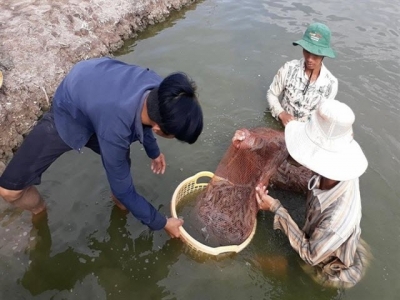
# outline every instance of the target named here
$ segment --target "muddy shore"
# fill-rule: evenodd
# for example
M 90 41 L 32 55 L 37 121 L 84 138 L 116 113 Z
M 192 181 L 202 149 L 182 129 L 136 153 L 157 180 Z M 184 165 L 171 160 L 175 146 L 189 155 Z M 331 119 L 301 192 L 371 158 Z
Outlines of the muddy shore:
M 4 80 L 0 92 L 0 168 L 11 159 L 14 152 L 37 120 L 49 107 L 55 89 L 64 76 L 76 62 L 90 58 L 108 55 L 122 46 L 125 39 L 134 37 L 147 26 L 164 20 L 172 10 L 177 10 L 197 0 L 120 0 L 116 1 L 96 0 L 1 0 L 0 5 L 0 70 L 3 74 Z

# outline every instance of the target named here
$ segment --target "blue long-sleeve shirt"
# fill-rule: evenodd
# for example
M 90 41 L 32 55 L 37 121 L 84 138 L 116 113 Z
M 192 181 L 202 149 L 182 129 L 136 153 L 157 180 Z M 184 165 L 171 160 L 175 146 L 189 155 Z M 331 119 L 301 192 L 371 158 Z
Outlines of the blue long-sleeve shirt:
M 136 218 L 154 230 L 163 229 L 166 223 L 166 217 L 162 215 L 143 197 L 136 192 L 133 182 L 129 163 L 127 156 L 132 142 L 139 141 L 143 144 L 147 154 L 152 160 L 160 155 L 160 151 L 152 132 L 151 127 L 143 125 L 141 121 L 141 112 L 146 98 L 151 89 L 158 87 L 162 79 L 159 75 L 152 71 L 138 66 L 131 65 L 109 58 L 97 58 L 80 62 L 74 66 L 61 83 L 57 89 L 53 101 L 53 106 L 56 128 L 64 142 L 74 149 L 80 151 L 86 144 L 92 135 L 96 134 L 99 143 L 102 160 L 112 192 Z

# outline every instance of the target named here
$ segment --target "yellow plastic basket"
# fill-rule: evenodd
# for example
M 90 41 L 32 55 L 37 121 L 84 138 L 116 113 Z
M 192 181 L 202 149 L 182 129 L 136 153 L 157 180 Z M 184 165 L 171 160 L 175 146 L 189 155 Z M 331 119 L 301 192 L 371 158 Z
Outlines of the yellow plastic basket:
M 198 173 L 193 176 L 188 178 L 179 184 L 174 193 L 172 198 L 171 205 L 171 213 L 173 217 L 178 218 L 176 208 L 178 204 L 185 196 L 195 192 L 203 190 L 207 187 L 208 183 L 199 182 L 199 179 L 205 177 L 211 180 L 214 175 L 213 172 L 203 171 Z M 238 245 L 233 245 L 216 247 L 212 247 L 205 245 L 201 243 L 195 239 L 181 226 L 180 229 L 181 238 L 188 246 L 197 251 L 216 256 L 223 253 L 234 252 L 238 253 L 246 247 L 250 242 L 255 234 L 257 222 L 255 222 L 252 232 L 249 236 L 242 244 Z

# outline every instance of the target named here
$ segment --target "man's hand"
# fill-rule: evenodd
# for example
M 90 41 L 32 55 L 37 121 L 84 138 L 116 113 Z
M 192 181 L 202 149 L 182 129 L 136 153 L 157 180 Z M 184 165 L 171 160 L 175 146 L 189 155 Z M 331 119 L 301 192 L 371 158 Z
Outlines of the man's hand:
M 256 197 L 258 205 L 260 210 L 265 210 L 269 211 L 274 204 L 275 204 L 277 200 L 268 195 L 268 191 L 266 187 L 261 184 L 260 184 L 256 186 Z
M 184 221 L 182 219 L 172 218 L 172 217 L 167 219 L 167 222 L 164 228 L 164 229 L 171 238 L 179 238 L 180 236 L 180 234 L 179 227 L 183 225 Z
M 284 111 L 281 113 L 280 113 L 278 117 L 281 121 L 284 126 L 286 126 L 290 121 L 294 120 L 294 117 L 290 114 Z
M 158 157 L 152 160 L 151 166 L 151 170 L 156 174 L 164 174 L 166 166 L 165 158 L 163 154 L 161 153 Z
M 254 143 L 254 138 L 251 138 L 251 134 L 249 130 L 245 129 L 240 129 L 236 131 L 232 139 L 232 144 L 238 149 L 248 149 L 252 147 Z

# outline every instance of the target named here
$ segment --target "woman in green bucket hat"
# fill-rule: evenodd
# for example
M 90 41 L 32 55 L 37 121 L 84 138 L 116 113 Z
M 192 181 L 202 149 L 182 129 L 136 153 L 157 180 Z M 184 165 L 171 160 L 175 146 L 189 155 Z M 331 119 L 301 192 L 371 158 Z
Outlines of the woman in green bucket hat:
M 270 111 L 273 116 L 285 126 L 292 120 L 305 121 L 309 120 L 312 112 L 317 108 L 321 101 L 335 99 L 338 89 L 338 81 L 325 66 L 323 62 L 324 57 L 335 58 L 335 54 L 330 44 L 331 37 L 331 33 L 329 29 L 326 25 L 319 23 L 310 24 L 300 40 L 293 42 L 293 45 L 300 45 L 303 49 L 303 58 L 299 60 L 293 60 L 285 63 L 278 71 L 273 80 L 267 93 L 267 99 Z

